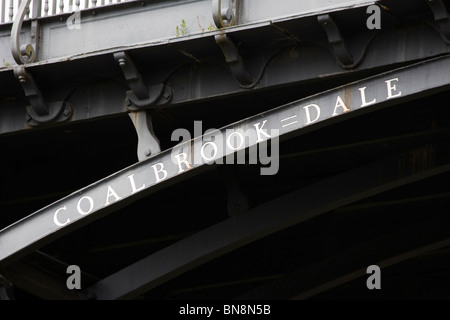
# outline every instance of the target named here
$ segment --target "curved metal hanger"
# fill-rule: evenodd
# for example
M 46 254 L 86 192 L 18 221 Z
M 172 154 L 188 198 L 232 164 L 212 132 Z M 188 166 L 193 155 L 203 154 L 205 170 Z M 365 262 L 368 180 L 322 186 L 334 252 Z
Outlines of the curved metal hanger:
M 31 1 L 32 0 L 23 0 L 20 5 L 16 18 L 14 20 L 11 32 L 11 48 L 14 59 L 19 65 L 33 62 L 35 59 L 35 48 L 30 44 L 20 45 L 20 33 L 27 9 Z

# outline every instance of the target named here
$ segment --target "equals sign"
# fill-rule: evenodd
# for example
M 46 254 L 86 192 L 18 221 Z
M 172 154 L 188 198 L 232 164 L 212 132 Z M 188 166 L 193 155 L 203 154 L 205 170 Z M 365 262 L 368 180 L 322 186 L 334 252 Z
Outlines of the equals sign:
M 282 125 L 283 129 L 284 128 L 291 125 L 295 124 L 299 121 L 296 120 L 294 121 L 292 121 Z M 287 118 L 281 120 L 280 122 L 286 122 L 291 120 L 297 117 L 297 115 L 293 115 L 295 116 L 291 116 Z

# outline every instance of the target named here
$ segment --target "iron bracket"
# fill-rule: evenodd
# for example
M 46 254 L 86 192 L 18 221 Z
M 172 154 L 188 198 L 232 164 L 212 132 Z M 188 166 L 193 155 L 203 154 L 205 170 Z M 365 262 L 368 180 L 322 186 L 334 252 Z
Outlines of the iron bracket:
M 143 110 L 139 111 L 130 112 L 129 115 L 135 127 L 138 137 L 138 142 L 137 153 L 139 161 L 143 161 L 161 152 L 160 143 L 153 130 L 152 118 L 150 110 Z
M 448 12 L 442 0 L 426 0 L 426 1 L 432 12 L 434 17 L 434 20 L 438 23 L 441 35 L 445 41 L 445 42 L 450 43 L 450 17 Z
M 172 90 L 163 83 L 151 86 L 147 86 L 131 58 L 125 51 L 120 52 L 114 53 L 114 57 L 123 71 L 124 76 L 131 90 L 127 91 L 127 108 L 132 111 L 144 109 L 155 105 L 166 104 L 172 99 Z
M 14 74 L 20 83 L 23 89 L 25 94 L 31 105 L 26 106 L 27 114 L 27 121 L 30 126 L 35 126 L 37 125 L 51 122 L 64 121 L 70 118 L 72 114 L 72 107 L 62 101 L 58 102 L 46 103 L 41 92 L 35 82 L 31 74 L 27 71 L 23 65 L 20 65 L 14 68 Z
M 236 24 L 237 1 L 238 0 L 229 0 L 229 7 L 222 9 L 222 0 L 212 0 L 212 4 L 213 18 L 215 24 L 217 28 L 221 29 L 222 28 L 233 26 Z
M 317 15 L 317 19 L 319 23 L 327 34 L 329 44 L 331 45 L 335 56 L 338 61 L 343 68 L 351 68 L 354 62 L 354 58 L 348 49 L 346 44 L 337 25 L 333 19 L 329 14 Z
M 215 36 L 215 40 L 225 56 L 225 60 L 227 63 L 233 76 L 240 85 L 244 87 L 251 85 L 254 81 L 252 77 L 247 70 L 244 63 L 242 58 L 239 53 L 237 48 L 233 41 L 225 34 L 220 34 Z

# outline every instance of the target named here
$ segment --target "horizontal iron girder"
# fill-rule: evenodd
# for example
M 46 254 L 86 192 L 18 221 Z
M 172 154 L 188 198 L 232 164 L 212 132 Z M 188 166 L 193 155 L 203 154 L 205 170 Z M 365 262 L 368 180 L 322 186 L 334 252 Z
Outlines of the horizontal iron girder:
M 68 20 L 73 12 L 37 19 L 40 25 L 39 48 L 36 61 L 49 62 L 111 50 L 111 48 L 130 47 L 143 44 L 154 44 L 163 43 L 174 38 L 186 38 L 192 36 L 202 36 L 209 33 L 212 28 L 216 29 L 213 22 L 213 12 L 211 0 L 142 0 L 140 1 L 128 1 L 123 3 L 84 10 L 79 11 L 79 28 L 74 30 L 67 25 Z M 240 0 L 240 6 L 236 16 L 238 25 L 249 25 L 262 22 L 277 21 L 336 11 L 340 11 L 372 5 L 377 1 L 371 0 L 348 0 L 344 1 L 334 0 L 306 0 L 302 1 L 292 0 L 283 0 L 283 5 L 276 4 L 271 0 Z M 0 55 L 13 66 L 11 55 L 11 49 L 0 36 Z M 30 38 L 29 21 L 25 21 L 22 34 L 24 39 Z M 11 24 L 0 25 L 0 30 L 11 31 Z M 185 28 L 180 27 L 183 19 L 185 23 Z M 183 29 L 177 33 L 177 27 Z
M 348 49 L 355 58 L 355 64 L 350 71 L 342 68 L 336 60 L 326 35 L 317 21 L 318 12 L 276 20 L 244 25 L 206 33 L 172 38 L 158 43 L 143 43 L 84 54 L 53 61 L 44 61 L 26 66 L 28 72 L 32 74 L 46 102 L 51 103 L 64 101 L 74 110 L 67 121 L 74 122 L 120 115 L 129 111 L 126 102 L 126 93 L 129 89 L 118 64 L 113 58 L 115 52 L 125 51 L 132 57 L 147 86 L 152 88 L 165 83 L 173 92 L 171 99 L 156 107 L 162 109 L 242 95 L 249 95 L 279 88 L 291 88 L 298 95 L 284 103 L 350 81 L 343 78 L 356 79 L 397 66 L 448 53 L 449 46 L 441 37 L 430 10 L 420 10 L 420 19 L 407 24 L 400 24 L 383 10 L 383 28 L 379 30 L 368 30 L 365 25 L 367 17 L 366 8 L 349 6 L 332 12 L 333 19 L 339 27 Z M 31 128 L 26 119 L 27 100 L 11 68 L 0 69 L 0 134 L 23 132 Z M 235 43 L 246 69 L 255 80 L 251 85 L 251 89 L 239 86 L 231 74 L 222 52 L 214 39 L 223 32 Z M 407 13 L 415 17 L 417 10 Z
M 0 231 L 0 266 L 3 267 L 28 254 L 57 238 L 161 189 L 197 174 L 208 168 L 208 163 L 215 161 L 219 163 L 222 158 L 235 153 L 234 149 L 218 146 L 219 152 L 212 157 L 202 154 L 202 146 L 212 139 L 210 134 L 183 143 L 152 157 L 145 161 L 135 164 L 86 187 L 30 215 Z M 441 57 L 407 67 L 398 69 L 311 96 L 237 122 L 213 133 L 217 138 L 221 136 L 225 142 L 231 135 L 235 136 L 241 134 L 245 141 L 240 148 L 255 152 L 255 146 L 269 140 L 276 144 L 277 139 L 284 139 L 339 122 L 352 117 L 378 110 L 447 89 L 450 84 L 450 75 L 447 71 L 450 66 L 450 57 Z M 267 174 L 275 174 L 272 167 L 260 169 Z

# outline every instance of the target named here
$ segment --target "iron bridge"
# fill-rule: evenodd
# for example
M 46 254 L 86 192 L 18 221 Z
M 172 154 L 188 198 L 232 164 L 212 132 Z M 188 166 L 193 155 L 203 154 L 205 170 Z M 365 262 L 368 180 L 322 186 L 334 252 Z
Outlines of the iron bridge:
M 207 299 L 448 299 L 450 290 L 450 188 L 447 182 L 450 177 L 450 0 L 124 0 L 0 0 L 0 299 L 34 300 L 38 299 L 101 300 L 128 299 L 162 300 Z M 367 267 L 375 265 L 381 268 L 382 290 L 370 290 L 367 286 Z M 68 288 L 68 267 L 77 266 L 81 272 L 81 288 Z

